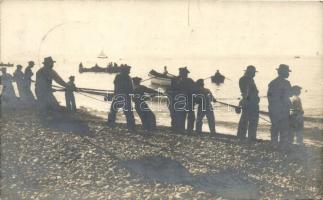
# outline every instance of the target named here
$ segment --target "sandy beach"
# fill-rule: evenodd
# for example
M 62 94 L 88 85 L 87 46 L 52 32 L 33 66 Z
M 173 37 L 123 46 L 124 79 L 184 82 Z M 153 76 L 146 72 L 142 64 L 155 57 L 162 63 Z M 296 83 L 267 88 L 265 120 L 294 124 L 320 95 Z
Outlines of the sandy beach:
M 167 127 L 161 127 L 154 133 L 143 132 L 138 126 L 138 131 L 130 134 L 121 123 L 116 129 L 107 128 L 103 119 L 81 110 L 75 114 L 57 113 L 54 118 L 48 119 L 39 118 L 35 110 L 25 109 L 20 111 L 4 110 L 1 119 L 1 195 L 2 199 L 257 199 L 261 198 L 280 199 L 322 199 L 322 146 L 310 144 L 304 146 L 294 145 L 287 147 L 274 145 L 267 141 L 248 142 L 239 140 L 233 136 L 221 134 L 216 135 L 204 134 L 181 135 L 172 133 Z M 312 135 L 305 135 L 305 140 L 316 135 Z M 322 129 L 319 130 L 318 136 L 322 136 Z

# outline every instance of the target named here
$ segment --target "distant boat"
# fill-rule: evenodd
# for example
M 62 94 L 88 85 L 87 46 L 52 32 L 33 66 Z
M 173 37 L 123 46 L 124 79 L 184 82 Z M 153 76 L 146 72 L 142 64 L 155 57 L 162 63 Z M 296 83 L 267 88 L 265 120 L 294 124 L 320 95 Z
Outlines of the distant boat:
M 98 57 L 98 58 L 103 59 L 108 58 L 108 56 L 106 56 L 103 50 L 102 50 Z
M 218 69 L 215 74 L 211 77 L 211 81 L 216 84 L 219 85 L 223 83 L 224 83 L 225 78 L 226 77 L 222 75 L 219 71 Z
M 175 77 L 167 74 L 160 73 L 154 70 L 151 70 L 148 75 L 151 79 L 151 83 L 156 85 L 165 86 L 171 86 L 171 84 L 172 78 Z
M 295 59 L 299 59 L 301 57 L 299 56 L 294 56 Z
M 113 63 L 111 62 L 106 66 L 108 67 L 101 67 L 97 64 L 94 66 L 90 68 L 85 68 L 81 62 L 79 65 L 79 73 L 89 72 L 102 73 L 119 73 L 123 67 L 128 66 L 127 64 L 123 64 L 119 65 L 117 63 Z
M 15 64 L 7 63 L 2 63 L 1 61 L 0 66 L 1 67 L 13 67 L 14 65 Z

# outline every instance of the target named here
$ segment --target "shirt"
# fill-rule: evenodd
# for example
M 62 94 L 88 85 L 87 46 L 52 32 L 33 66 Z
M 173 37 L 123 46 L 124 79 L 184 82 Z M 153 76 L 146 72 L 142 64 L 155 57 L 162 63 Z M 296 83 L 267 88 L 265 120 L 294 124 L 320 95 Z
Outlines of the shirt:
M 132 80 L 130 76 L 126 74 L 117 74 L 114 81 L 114 93 L 117 94 L 129 94 L 133 93 L 133 84 Z
M 64 80 L 59 76 L 55 70 L 45 67 L 43 67 L 37 71 L 36 76 L 36 80 L 35 89 L 39 91 L 48 92 L 52 92 L 52 80 L 53 80 L 64 87 L 66 87 L 66 84 Z
M 74 83 L 70 81 L 68 83 L 67 81 L 66 89 L 66 93 L 68 94 L 72 94 L 75 90 L 76 92 L 76 87 Z
M 195 102 L 200 105 L 203 106 L 204 109 L 208 109 L 213 106 L 212 105 L 211 101 L 214 100 L 215 100 L 215 98 L 212 93 L 209 89 L 203 87 L 203 88 L 198 89 L 196 93 L 196 96 L 194 98 Z
M 33 71 L 32 73 L 31 67 L 27 67 L 25 70 L 25 74 L 24 78 L 27 82 L 27 80 L 31 80 L 32 75 L 33 77 Z
M 134 87 L 134 101 L 136 104 L 145 101 L 145 97 L 146 95 L 144 94 L 158 94 L 158 92 L 152 89 L 142 85 L 139 85 Z
M 19 85 L 23 84 L 24 79 L 24 75 L 22 71 L 16 70 L 13 75 L 14 81 Z
M 259 98 L 258 94 L 258 90 L 255 83 L 253 78 L 246 76 L 242 76 L 239 81 L 239 85 L 242 97 L 249 100 L 254 100 L 258 101 Z
M 304 111 L 303 112 L 302 104 L 301 100 L 299 96 L 293 96 L 291 102 L 291 114 L 299 114 L 303 115 Z
M 289 81 L 284 79 L 285 78 L 278 77 L 277 78 L 270 82 L 268 86 L 268 91 L 267 96 L 269 104 L 268 109 L 269 107 L 269 112 L 273 114 L 277 114 L 281 115 L 282 113 L 285 117 L 285 115 L 289 115 L 291 103 L 290 100 L 291 89 L 291 85 Z

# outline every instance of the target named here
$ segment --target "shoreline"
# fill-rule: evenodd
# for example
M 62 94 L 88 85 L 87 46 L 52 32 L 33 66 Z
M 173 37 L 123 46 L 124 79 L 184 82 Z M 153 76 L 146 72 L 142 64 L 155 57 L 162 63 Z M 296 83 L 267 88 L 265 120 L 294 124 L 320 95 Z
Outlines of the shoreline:
M 57 198 L 129 199 L 159 199 L 169 197 L 180 199 L 195 198 L 203 199 L 216 198 L 285 198 L 322 198 L 320 178 L 322 174 L 321 148 L 311 145 L 286 147 L 272 144 L 268 141 L 248 142 L 229 135 L 221 135 L 211 136 L 207 134 L 180 135 L 171 133 L 169 128 L 161 127 L 154 133 L 148 133 L 139 129 L 134 133 L 129 133 L 121 123 L 114 129 L 106 127 L 103 119 L 84 111 L 80 111 L 72 115 L 59 113 L 56 118 L 48 120 L 40 119 L 33 110 L 20 110 L 19 112 L 3 113 L 1 120 L 1 145 L 2 149 L 1 162 L 1 173 L 2 197 L 9 199 L 40 198 L 44 199 Z
M 318 117 L 306 116 L 304 120 L 305 120 L 304 135 L 304 144 L 314 145 L 319 147 L 323 147 L 323 117 Z M 216 126 L 221 127 L 224 131 L 217 134 L 230 137 L 236 137 L 236 131 L 238 126 L 238 122 L 226 121 L 222 121 L 216 120 Z M 270 124 L 266 123 L 260 124 L 258 126 L 257 140 L 262 141 L 270 141 Z M 101 120 L 106 121 L 107 112 L 100 111 L 85 107 L 81 107 L 80 110 L 87 112 L 94 116 L 99 117 Z M 117 123 L 125 125 L 124 120 L 125 122 L 125 117 L 119 112 L 117 119 Z M 163 129 L 170 130 L 170 126 L 162 124 L 157 124 L 157 129 Z M 203 130 L 202 134 L 208 135 L 209 133 L 208 131 L 204 131 L 209 129 L 207 123 L 203 123 Z M 139 128 L 141 124 L 140 120 L 135 111 L 134 111 L 136 118 L 137 125 Z

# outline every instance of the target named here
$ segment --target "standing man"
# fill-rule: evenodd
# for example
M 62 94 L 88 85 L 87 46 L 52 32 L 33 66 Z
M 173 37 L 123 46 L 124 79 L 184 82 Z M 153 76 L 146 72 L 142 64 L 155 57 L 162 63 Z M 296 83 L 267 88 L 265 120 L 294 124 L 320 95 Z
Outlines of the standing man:
M 179 77 L 173 77 L 171 80 L 171 84 L 169 88 L 167 88 L 165 93 L 167 94 L 168 102 L 168 104 L 167 105 L 170 112 L 171 122 L 171 129 L 174 133 L 175 132 L 178 130 L 178 115 L 176 110 L 175 107 L 177 101 L 175 99 L 176 97 L 179 93 L 178 88 L 177 86 L 179 81 Z
M 12 82 L 13 82 L 13 76 L 8 73 L 6 68 L 2 68 L 1 71 L 2 72 L 1 79 L 1 83 L 3 86 L 2 93 L 2 97 L 3 103 L 15 103 L 17 99 Z
M 21 65 L 17 65 L 17 67 L 14 73 L 13 74 L 13 78 L 17 85 L 18 92 L 19 94 L 20 100 L 25 100 L 25 92 L 24 88 L 25 90 L 24 83 L 24 73 L 22 71 L 22 67 Z
M 65 90 L 65 92 L 66 108 L 68 112 L 75 112 L 76 110 L 76 106 L 74 94 L 74 90 L 75 92 L 77 89 L 74 82 L 75 81 L 75 77 L 74 76 L 70 76 L 69 78 L 69 82 L 67 82 L 67 86 Z
M 124 65 L 121 69 L 121 70 L 120 74 L 116 75 L 114 82 L 114 97 L 112 101 L 110 111 L 108 117 L 108 126 L 113 127 L 115 126 L 116 116 L 117 110 L 122 109 L 126 117 L 127 123 L 127 127 L 129 131 L 134 131 L 135 129 L 135 121 L 132 109 L 131 93 L 132 95 L 134 90 L 132 80 L 130 76 L 130 68 L 132 67 Z
M 31 90 L 31 86 L 32 78 L 33 74 L 32 69 L 33 68 L 35 64 L 34 61 L 29 61 L 28 64 L 28 66 L 26 67 L 24 75 L 25 93 L 27 101 L 30 101 L 31 102 L 35 100 L 34 96 Z
M 53 94 L 52 82 L 53 80 L 62 86 L 66 88 L 67 86 L 66 82 L 59 76 L 55 70 L 53 70 L 54 64 L 56 61 L 53 60 L 52 57 L 45 57 L 43 63 L 43 67 L 38 70 L 36 74 L 36 78 L 35 91 L 37 97 L 38 103 L 39 108 L 42 115 L 48 115 L 49 113 L 50 112 L 58 109 L 59 105 L 54 95 Z
M 156 129 L 156 118 L 154 114 L 150 109 L 148 105 L 145 101 L 150 99 L 152 94 L 153 95 L 157 95 L 158 93 L 159 92 L 140 84 L 142 79 L 138 77 L 134 77 L 133 79 L 134 89 L 134 95 L 133 97 L 135 105 L 136 112 L 137 112 L 141 120 L 143 129 L 146 130 L 151 131 Z
M 216 100 L 212 94 L 210 90 L 204 87 L 204 79 L 200 79 L 196 81 L 197 91 L 197 95 L 195 96 L 195 100 L 198 105 L 198 108 L 196 122 L 196 130 L 197 134 L 202 132 L 203 119 L 206 115 L 208 122 L 210 133 L 214 134 L 216 133 L 215 124 L 215 118 L 213 109 L 212 102 L 216 102 Z
M 239 83 L 242 99 L 239 104 L 242 108 L 242 112 L 241 117 L 239 122 L 237 136 L 242 139 L 247 137 L 246 136 L 246 135 L 248 131 L 248 139 L 251 140 L 256 140 L 256 135 L 259 118 L 259 105 L 260 99 L 258 95 L 258 90 L 255 83 L 253 78 L 255 77 L 256 72 L 257 72 L 255 67 L 251 65 L 249 65 L 246 69 L 244 75 L 240 78 Z
M 178 86 L 179 95 L 176 97 L 179 102 L 176 102 L 178 106 L 178 107 L 175 106 L 176 111 L 178 115 L 178 128 L 180 132 L 184 132 L 185 131 L 186 123 L 187 121 L 187 126 L 186 130 L 188 134 L 192 132 L 194 128 L 195 118 L 194 107 L 193 94 L 194 94 L 196 90 L 196 86 L 194 82 L 191 78 L 188 78 L 188 74 L 191 72 L 186 68 L 188 67 L 182 67 L 184 68 L 179 68 L 179 80 L 177 88 Z
M 291 104 L 290 100 L 291 92 L 291 86 L 290 81 L 286 80 L 289 76 L 290 71 L 289 66 L 284 64 L 280 64 L 278 70 L 277 68 L 278 73 L 278 77 L 269 83 L 267 97 L 268 97 L 269 107 L 268 105 L 270 119 L 272 124 L 271 129 L 271 141 L 277 143 L 278 141 L 284 143 L 291 143 L 291 140 L 289 126 L 290 125 L 289 118 L 290 108 Z

